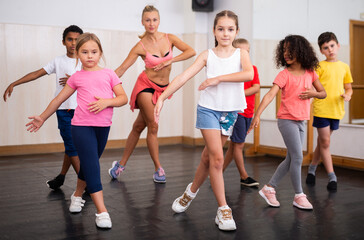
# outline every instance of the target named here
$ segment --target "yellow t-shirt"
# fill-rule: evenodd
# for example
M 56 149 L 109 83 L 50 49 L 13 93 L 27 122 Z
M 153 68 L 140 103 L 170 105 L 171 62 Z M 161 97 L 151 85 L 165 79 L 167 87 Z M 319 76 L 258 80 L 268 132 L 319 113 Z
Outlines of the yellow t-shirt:
M 341 119 L 345 116 L 344 102 L 344 98 L 340 96 L 345 92 L 344 89 L 344 84 L 353 82 L 349 66 L 347 64 L 340 61 L 334 62 L 321 61 L 320 66 L 316 71 L 319 77 L 321 83 L 325 89 L 327 96 L 325 99 L 319 99 L 315 98 L 313 102 L 313 112 L 314 116 L 318 117 L 336 119 Z

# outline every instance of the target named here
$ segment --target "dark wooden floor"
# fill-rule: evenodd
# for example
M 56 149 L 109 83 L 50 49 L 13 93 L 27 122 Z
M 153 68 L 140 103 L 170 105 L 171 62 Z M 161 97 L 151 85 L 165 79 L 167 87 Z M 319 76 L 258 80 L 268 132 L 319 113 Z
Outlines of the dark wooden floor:
M 122 150 L 107 150 L 101 158 L 102 180 L 106 205 L 112 218 L 113 228 L 106 231 L 95 228 L 95 208 L 89 196 L 84 196 L 87 202 L 81 214 L 70 214 L 68 210 L 71 195 L 75 188 L 76 174 L 70 170 L 65 182 L 60 191 L 50 191 L 45 184 L 46 180 L 55 176 L 60 170 L 62 154 L 53 154 L 7 157 L 0 157 L 0 239 L 185 239 L 360 239 L 364 239 L 364 172 L 336 168 L 339 182 L 337 193 L 330 193 L 326 190 L 327 178 L 324 169 L 320 166 L 317 173 L 317 182 L 315 187 L 308 187 L 304 182 L 307 169 L 303 167 L 303 188 L 314 206 L 314 211 L 301 211 L 292 206 L 294 192 L 288 175 L 284 178 L 277 190 L 281 208 L 269 208 L 258 193 L 258 188 L 240 187 L 238 171 L 233 163 L 224 174 L 227 200 L 237 225 L 237 230 L 233 232 L 220 232 L 214 222 L 217 206 L 212 190 L 208 181 L 202 186 L 197 197 L 186 212 L 181 214 L 174 214 L 171 208 L 172 201 L 181 194 L 192 179 L 203 148 L 177 145 L 160 147 L 160 157 L 167 176 L 167 184 L 156 184 L 152 181 L 153 165 L 146 148 L 137 148 L 119 181 L 110 181 L 107 171 L 112 161 L 120 159 Z M 245 159 L 248 172 L 262 184 L 267 182 L 282 159 L 268 156 Z

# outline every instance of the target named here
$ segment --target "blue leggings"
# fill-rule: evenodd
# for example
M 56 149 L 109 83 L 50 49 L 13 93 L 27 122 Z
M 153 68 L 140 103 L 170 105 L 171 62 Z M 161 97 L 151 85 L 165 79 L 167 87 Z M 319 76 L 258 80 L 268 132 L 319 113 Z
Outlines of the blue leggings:
M 276 188 L 280 180 L 289 172 L 290 174 L 292 184 L 296 194 L 302 193 L 301 174 L 301 167 L 303 158 L 302 147 L 304 138 L 305 130 L 305 126 L 304 121 L 298 121 L 283 119 L 278 119 L 278 127 L 282 135 L 284 141 L 287 148 L 287 154 L 285 160 L 280 163 L 270 181 L 269 180 L 269 184 L 275 188 Z
M 78 126 L 71 126 L 72 136 L 74 144 L 77 150 L 80 161 L 80 170 L 78 176 L 80 180 L 86 181 L 88 193 L 94 193 L 102 190 L 99 159 L 103 152 L 106 145 L 110 127 L 100 127 Z

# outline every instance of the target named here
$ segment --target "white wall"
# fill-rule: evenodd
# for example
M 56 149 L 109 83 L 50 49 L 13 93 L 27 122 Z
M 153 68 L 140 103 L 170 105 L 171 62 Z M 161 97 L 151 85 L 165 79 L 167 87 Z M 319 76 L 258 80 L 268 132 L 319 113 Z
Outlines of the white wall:
M 345 45 L 349 44 L 349 19 L 360 20 L 360 13 L 364 12 L 364 0 L 254 0 L 253 23 L 254 21 L 253 33 L 254 39 L 264 39 L 279 40 L 290 34 L 297 34 L 305 36 L 310 41 L 316 43 L 320 33 L 327 31 L 331 31 L 335 33 L 341 43 Z
M 0 0 L 0 22 L 5 23 L 28 24 L 37 25 L 60 26 L 64 27 L 72 24 L 76 24 L 83 28 L 140 32 L 144 31 L 141 21 L 141 14 L 145 5 L 152 4 L 159 10 L 161 18 L 161 24 L 159 30 L 177 34 L 184 33 L 185 24 L 183 11 L 185 7 L 185 1 L 173 0 L 105 0 L 101 1 L 97 0 L 64 0 L 60 1 L 52 0 L 35 0 L 31 1 L 25 0 Z

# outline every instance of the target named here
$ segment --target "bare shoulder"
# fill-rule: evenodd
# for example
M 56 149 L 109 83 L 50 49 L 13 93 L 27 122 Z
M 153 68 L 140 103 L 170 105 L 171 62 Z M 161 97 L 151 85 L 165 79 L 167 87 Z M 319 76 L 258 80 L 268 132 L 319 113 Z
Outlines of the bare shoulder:
M 144 51 L 145 52 L 141 44 L 141 40 L 139 41 L 138 41 L 130 51 L 131 54 L 144 55 Z
M 209 52 L 208 50 L 205 50 L 199 54 L 197 58 L 197 59 L 201 60 L 205 62 L 207 62 L 207 60 Z
M 198 55 L 200 56 L 206 56 L 206 58 L 207 58 L 209 50 L 207 50 L 209 49 L 205 50 Z
M 172 43 L 181 42 L 182 40 L 175 35 L 170 33 L 166 33 L 170 42 Z

